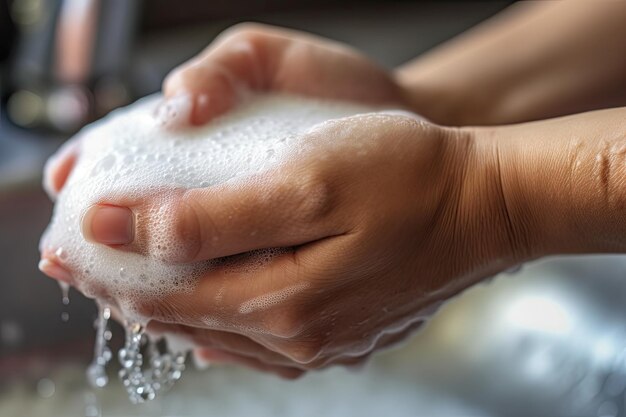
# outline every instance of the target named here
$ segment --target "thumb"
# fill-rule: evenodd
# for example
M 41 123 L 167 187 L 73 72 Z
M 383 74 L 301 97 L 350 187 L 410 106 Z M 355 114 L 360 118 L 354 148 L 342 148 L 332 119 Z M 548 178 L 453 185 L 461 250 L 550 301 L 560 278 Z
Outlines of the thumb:
M 105 203 L 92 206 L 82 218 L 82 231 L 86 240 L 133 252 L 156 253 L 167 261 L 177 263 L 200 261 L 242 253 L 257 249 L 296 246 L 346 232 L 339 229 L 339 222 L 333 218 L 333 199 L 329 187 L 322 182 L 298 172 L 273 172 L 240 181 L 206 188 L 182 191 L 175 193 L 164 200 L 121 206 Z

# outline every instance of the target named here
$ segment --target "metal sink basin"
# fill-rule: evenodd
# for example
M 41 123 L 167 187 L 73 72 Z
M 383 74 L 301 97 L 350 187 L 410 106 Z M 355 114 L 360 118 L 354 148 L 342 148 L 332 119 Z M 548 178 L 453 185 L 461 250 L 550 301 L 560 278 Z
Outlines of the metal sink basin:
M 20 374 L 10 375 L 12 381 L 0 390 L 0 416 L 204 416 L 208 415 L 301 416 L 379 416 L 387 412 L 395 416 L 464 417 L 480 416 L 525 417 L 623 417 L 626 382 L 626 327 L 624 323 L 626 284 L 623 279 L 626 256 L 595 256 L 546 260 L 530 265 L 514 275 L 503 275 L 491 282 L 474 287 L 447 304 L 422 332 L 402 347 L 378 355 L 362 370 L 333 369 L 314 373 L 294 382 L 228 366 L 218 366 L 204 370 L 190 369 L 172 391 L 152 403 L 136 406 L 130 404 L 121 385 L 115 381 L 105 389 L 94 391 L 88 388 L 84 374 L 90 355 L 80 352 L 81 342 L 75 342 L 77 356 L 39 355 L 37 361 L 23 360 Z

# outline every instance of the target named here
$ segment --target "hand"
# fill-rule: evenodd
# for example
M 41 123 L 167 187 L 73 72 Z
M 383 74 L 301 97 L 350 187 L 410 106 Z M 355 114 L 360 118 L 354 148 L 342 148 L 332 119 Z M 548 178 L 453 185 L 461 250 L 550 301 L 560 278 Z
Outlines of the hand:
M 238 183 L 185 191 L 166 208 L 173 213 L 174 224 L 165 229 L 174 231 L 172 247 L 184 247 L 184 253 L 172 254 L 171 262 L 193 262 L 236 255 L 263 248 L 285 248 L 285 252 L 258 270 L 216 268 L 201 278 L 193 294 L 176 294 L 156 300 L 146 300 L 144 313 L 154 321 L 149 330 L 181 333 L 205 348 L 204 355 L 212 359 L 232 361 L 289 376 L 335 364 L 360 364 L 373 352 L 403 340 L 421 324 L 435 306 L 480 279 L 519 262 L 519 253 L 526 254 L 507 233 L 509 225 L 497 184 L 499 176 L 491 153 L 478 146 L 467 131 L 446 129 L 403 116 L 374 114 L 350 117 L 322 124 L 303 139 L 308 147 L 276 169 Z M 146 220 L 133 235 L 148 238 L 156 233 L 142 228 Z M 138 204 L 131 209 L 143 219 L 151 215 Z M 87 220 L 82 230 L 101 230 L 101 226 Z M 135 250 L 131 240 L 117 250 Z M 91 233 L 96 242 L 107 243 Z
M 189 121 L 193 124 L 200 125 L 229 110 L 250 91 L 270 91 L 372 104 L 392 104 L 396 106 L 404 102 L 403 92 L 390 73 L 348 46 L 309 34 L 265 25 L 245 23 L 232 27 L 219 36 L 206 50 L 168 75 L 163 86 L 164 95 L 174 101 L 181 95 L 191 99 L 192 106 Z
M 157 115 L 164 125 L 177 126 L 190 124 L 201 125 L 229 110 L 250 91 L 272 91 L 373 104 L 392 104 L 395 108 L 405 106 L 403 92 L 389 73 L 356 51 L 344 45 L 308 34 L 256 24 L 240 24 L 229 29 L 222 34 L 203 52 L 171 73 L 164 82 L 163 91 L 166 98 Z M 80 150 L 80 141 L 76 140 L 71 146 L 64 146 L 48 163 L 45 170 L 44 186 L 53 199 L 63 186 L 72 169 Z

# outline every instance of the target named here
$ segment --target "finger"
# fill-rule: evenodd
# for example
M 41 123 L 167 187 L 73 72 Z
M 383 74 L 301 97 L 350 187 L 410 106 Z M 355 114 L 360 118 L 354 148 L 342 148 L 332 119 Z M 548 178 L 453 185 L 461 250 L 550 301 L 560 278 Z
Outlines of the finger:
M 304 172 L 305 165 L 293 169 L 289 167 L 235 183 L 171 193 L 166 197 L 156 197 L 139 203 L 118 201 L 114 203 L 104 201 L 91 207 L 81 219 L 81 228 L 84 238 L 91 242 L 109 245 L 124 250 L 156 255 L 171 263 L 186 263 L 213 259 L 270 247 L 291 247 L 345 232 L 349 222 L 340 220 L 333 207 L 336 203 L 330 185 Z M 169 241 L 166 248 L 156 242 Z
M 192 103 L 190 122 L 197 125 L 202 124 L 232 108 L 246 91 L 267 89 L 271 75 L 271 69 L 289 41 L 284 37 L 272 35 L 268 29 L 259 25 L 246 25 L 228 31 L 224 34 L 197 58 L 174 70 L 164 81 L 163 89 L 165 97 L 170 99 L 184 95 L 188 95 Z
M 295 363 L 287 358 L 271 350 L 259 343 L 243 335 L 231 332 L 215 330 L 153 321 L 148 326 L 149 331 L 158 333 L 172 333 L 184 337 L 199 346 L 244 356 L 257 359 L 265 364 L 281 366 L 297 367 Z
M 230 109 L 249 91 L 262 91 L 271 90 L 323 98 L 349 100 L 374 104 L 403 104 L 401 90 L 384 69 L 345 45 L 305 33 L 263 25 L 245 23 L 233 27 L 225 32 L 197 58 L 174 70 L 165 80 L 163 90 L 166 97 L 173 100 L 186 95 L 193 105 L 189 121 L 193 124 L 203 124 Z
M 344 356 L 337 360 L 329 360 L 321 367 L 325 367 L 334 364 L 339 364 L 357 368 L 365 364 L 374 353 L 380 352 L 397 347 L 408 340 L 417 332 L 423 328 L 424 322 L 423 320 L 418 320 L 407 325 L 400 330 L 383 333 L 376 341 L 370 351 L 365 354 L 356 356 Z
M 309 285 L 293 252 L 286 252 L 268 259 L 267 255 L 249 256 L 248 261 L 219 266 L 207 272 L 197 283 L 195 289 L 191 292 L 174 293 L 154 300 L 146 300 L 140 307 L 143 316 L 162 322 L 244 334 L 271 350 L 276 351 L 271 336 L 289 338 L 299 333 L 305 327 L 305 323 L 296 320 L 297 311 L 308 293 Z
M 63 260 L 58 255 L 63 254 L 54 247 L 40 247 L 41 257 L 38 265 L 38 269 L 47 276 L 67 284 L 70 285 L 75 285 L 71 270 L 64 264 Z
M 212 363 L 230 363 L 245 366 L 259 371 L 272 373 L 287 379 L 295 379 L 303 375 L 305 371 L 299 369 L 282 366 L 271 365 L 264 363 L 257 359 L 222 351 L 216 349 L 200 348 L 193 353 L 203 360 Z
M 411 337 L 424 328 L 425 323 L 425 319 L 419 319 L 417 320 L 406 325 L 406 326 L 399 330 L 386 333 L 377 341 L 376 346 L 374 350 L 378 351 L 393 348 L 404 342 L 409 340 Z
M 361 352 L 357 354 L 350 354 L 340 351 L 333 355 L 320 355 L 319 359 L 313 361 L 305 365 L 304 368 L 309 370 L 316 369 L 322 369 L 336 365 L 342 365 L 357 370 L 363 367 L 374 353 L 377 353 L 397 346 L 403 342 L 409 340 L 411 336 L 422 328 L 424 324 L 424 320 L 417 320 L 406 325 L 398 329 L 382 333 L 378 338 L 373 341 L 371 346 L 365 353 Z
M 54 200 L 63 187 L 75 164 L 80 148 L 79 138 L 78 137 L 65 143 L 53 156 L 48 159 L 44 168 L 44 175 L 43 186 L 49 197 Z
M 179 255 L 178 261 L 186 262 L 212 259 L 247 252 L 258 249 L 274 247 L 288 247 L 300 245 L 326 237 L 330 234 L 344 232 L 335 228 L 336 224 L 331 217 L 333 197 L 329 187 L 313 178 L 308 178 L 304 175 L 292 174 L 287 170 L 274 173 L 252 180 L 210 188 L 189 190 L 181 198 L 174 228 L 177 232 L 178 239 L 186 242 L 185 248 Z
M 69 270 L 54 260 L 47 258 L 42 258 L 38 265 L 39 270 L 47 276 L 70 285 L 74 284 L 72 276 Z

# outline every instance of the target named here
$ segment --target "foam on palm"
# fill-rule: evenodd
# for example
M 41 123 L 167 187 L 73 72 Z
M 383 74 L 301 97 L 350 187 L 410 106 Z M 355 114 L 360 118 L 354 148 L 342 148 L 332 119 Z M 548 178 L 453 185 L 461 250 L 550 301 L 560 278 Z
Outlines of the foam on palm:
M 172 239 L 171 214 L 167 202 L 173 193 L 185 189 L 213 186 L 269 169 L 279 163 L 289 153 L 299 146 L 301 135 L 317 124 L 332 119 L 367 112 L 369 108 L 347 103 L 323 101 L 290 96 L 265 95 L 253 97 L 230 113 L 202 127 L 183 129 L 168 129 L 157 122 L 154 115 L 160 100 L 158 96 L 148 97 L 128 107 L 118 110 L 82 131 L 80 156 L 55 205 L 53 217 L 41 245 L 57 253 L 57 258 L 71 271 L 77 287 L 87 296 L 98 299 L 101 306 L 114 306 L 122 312 L 131 330 L 135 326 L 139 334 L 147 319 L 139 308 L 139 302 L 177 292 L 192 291 L 199 276 L 211 268 L 213 260 L 183 266 L 166 261 L 185 244 Z M 136 223 L 148 222 L 152 235 L 147 239 L 138 236 L 142 254 L 132 253 L 85 241 L 80 230 L 80 220 L 92 204 L 110 202 L 134 204 L 146 200 L 146 196 L 155 201 L 144 218 L 138 217 Z M 255 255 L 256 260 L 267 260 L 272 251 Z M 251 309 L 263 308 L 257 302 L 276 300 L 258 300 Z M 130 342 L 138 336 L 130 334 Z

